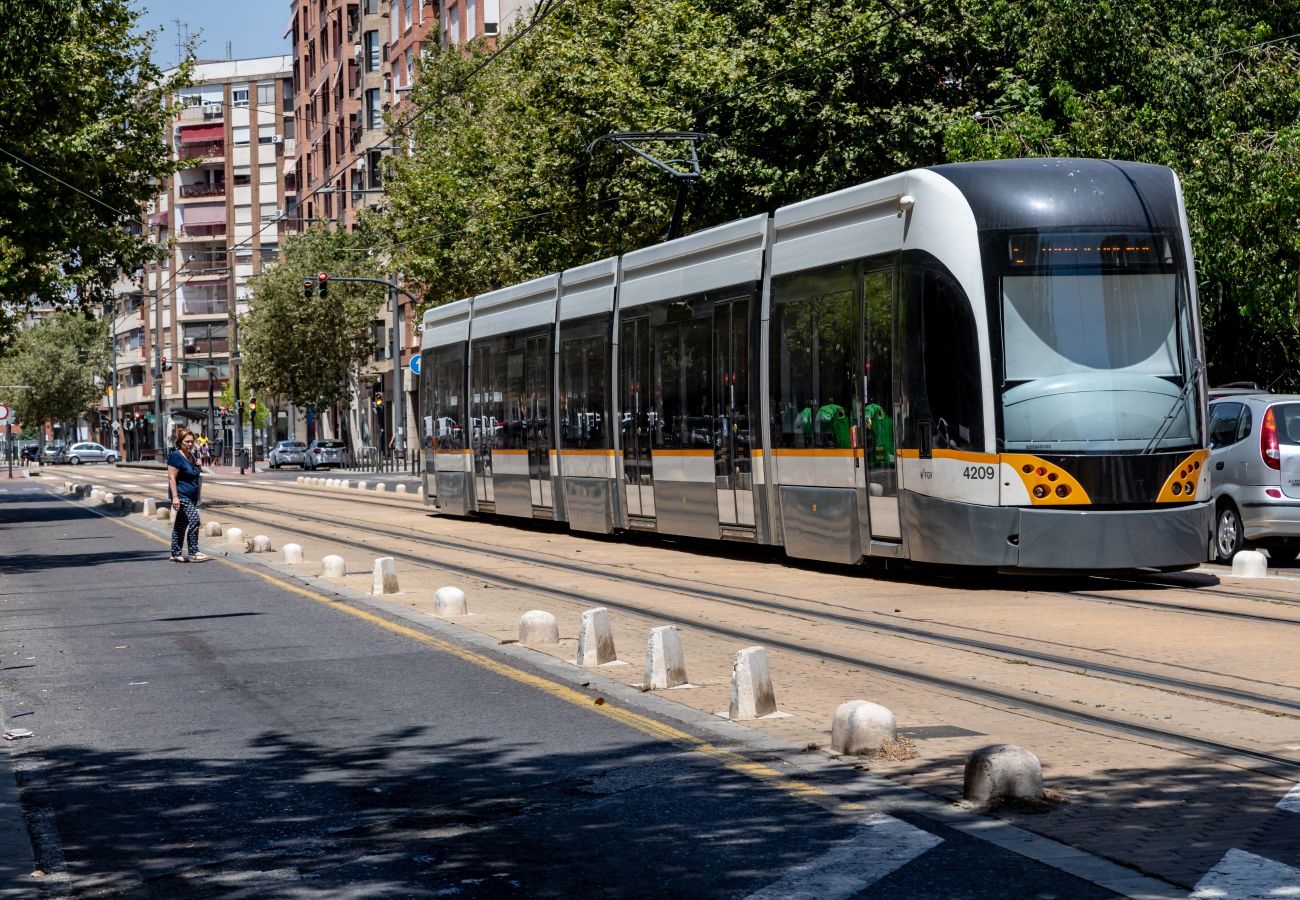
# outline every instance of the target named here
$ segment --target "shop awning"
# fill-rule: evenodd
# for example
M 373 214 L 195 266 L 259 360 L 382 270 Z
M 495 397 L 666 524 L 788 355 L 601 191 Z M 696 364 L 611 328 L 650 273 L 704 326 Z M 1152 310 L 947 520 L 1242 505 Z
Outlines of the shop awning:
M 184 283 L 189 286 L 218 285 L 229 284 L 229 276 L 221 276 L 217 277 L 211 276 L 198 277 L 187 279 Z
M 169 223 L 169 212 L 166 210 L 154 213 L 149 217 L 149 223 L 150 227 L 165 226 Z
M 182 207 L 183 225 L 187 227 L 203 225 L 224 224 L 226 220 L 226 205 L 222 204 L 217 204 L 186 206 Z
M 297 163 L 297 157 L 286 155 L 283 162 L 283 174 L 287 177 L 295 174 Z
M 214 125 L 203 125 L 187 128 L 182 128 L 180 138 L 181 144 L 197 144 L 223 140 L 225 132 L 223 123 Z

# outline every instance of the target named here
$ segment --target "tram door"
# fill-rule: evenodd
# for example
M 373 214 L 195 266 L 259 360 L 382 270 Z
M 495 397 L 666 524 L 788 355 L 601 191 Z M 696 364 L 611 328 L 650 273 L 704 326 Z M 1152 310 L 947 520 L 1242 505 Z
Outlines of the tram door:
M 714 328 L 713 357 L 715 373 L 715 478 L 718 494 L 719 524 L 733 524 L 753 527 L 755 523 L 753 498 L 749 369 L 750 339 L 750 302 L 747 298 L 716 304 L 713 319 Z
M 650 371 L 650 335 L 649 318 L 623 319 L 620 329 L 620 434 L 623 468 L 624 498 L 629 516 L 655 517 L 651 452 L 652 430 L 655 426 L 653 408 L 653 384 Z
M 495 443 L 497 423 L 495 398 L 499 396 L 499 389 L 495 386 L 491 346 L 475 346 L 472 350 L 470 396 L 471 402 L 468 428 L 473 462 L 473 477 L 476 501 L 491 503 L 495 501 L 492 479 L 492 450 Z
M 528 457 L 531 500 L 534 507 L 549 508 L 553 506 L 551 475 L 550 407 L 551 336 L 549 330 L 545 334 L 529 336 L 525 346 L 527 409 L 522 411 Z
M 863 391 L 859 422 L 858 469 L 861 486 L 865 488 L 869 521 L 861 524 L 874 539 L 893 541 L 901 540 L 895 438 L 894 369 L 894 336 L 896 280 L 893 269 L 866 272 L 863 282 Z

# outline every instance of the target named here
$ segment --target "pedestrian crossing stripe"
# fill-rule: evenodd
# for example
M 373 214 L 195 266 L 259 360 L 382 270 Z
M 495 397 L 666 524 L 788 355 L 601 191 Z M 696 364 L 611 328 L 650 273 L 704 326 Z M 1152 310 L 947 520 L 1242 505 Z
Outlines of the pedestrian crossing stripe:
M 1300 813 L 1300 784 L 1296 784 L 1276 805 L 1276 808 L 1296 813 Z
M 1215 867 L 1198 882 L 1188 900 L 1277 900 L 1283 898 L 1300 896 L 1300 869 L 1237 849 L 1230 849 Z

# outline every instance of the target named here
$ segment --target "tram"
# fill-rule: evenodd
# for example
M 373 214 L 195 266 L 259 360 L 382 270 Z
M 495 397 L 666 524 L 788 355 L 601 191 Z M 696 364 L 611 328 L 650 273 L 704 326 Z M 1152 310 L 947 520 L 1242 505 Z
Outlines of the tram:
M 1181 569 L 1205 560 L 1211 532 L 1204 367 L 1193 263 L 1181 190 L 1174 172 L 1161 166 L 1085 159 L 1027 159 L 943 165 L 913 170 L 430 310 L 423 318 L 420 400 L 424 498 L 441 513 L 559 520 L 582 532 L 634 531 L 779 545 L 792 557 L 844 563 L 880 558 L 1022 570 Z

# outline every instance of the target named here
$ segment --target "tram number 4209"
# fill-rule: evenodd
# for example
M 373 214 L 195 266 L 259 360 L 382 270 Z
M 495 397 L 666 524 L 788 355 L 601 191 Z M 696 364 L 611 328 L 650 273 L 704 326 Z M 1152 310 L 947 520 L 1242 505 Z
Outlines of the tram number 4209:
M 992 480 L 996 478 L 996 470 L 994 466 L 975 465 L 965 467 L 963 473 L 963 478 L 971 480 Z

